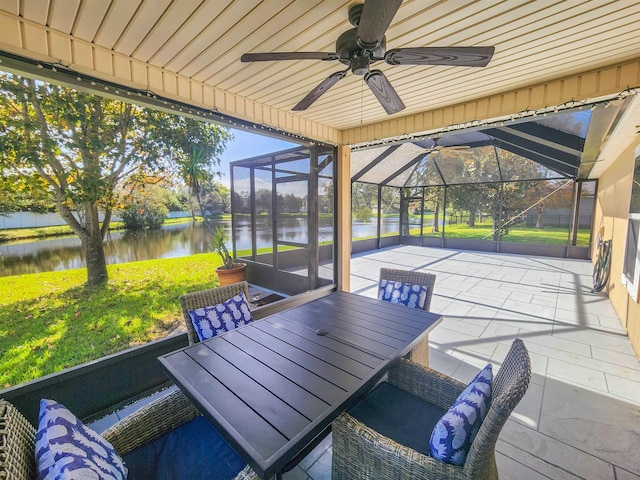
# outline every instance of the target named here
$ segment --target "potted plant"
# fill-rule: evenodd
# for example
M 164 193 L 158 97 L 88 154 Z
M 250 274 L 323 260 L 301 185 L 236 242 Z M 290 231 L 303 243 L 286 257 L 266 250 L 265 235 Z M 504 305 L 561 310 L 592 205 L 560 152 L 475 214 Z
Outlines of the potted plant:
M 226 285 L 246 280 L 246 264 L 235 262 L 231 256 L 226 246 L 226 234 L 224 228 L 218 227 L 214 233 L 212 246 L 215 252 L 221 257 L 223 264 L 215 269 L 219 280 L 220 285 Z

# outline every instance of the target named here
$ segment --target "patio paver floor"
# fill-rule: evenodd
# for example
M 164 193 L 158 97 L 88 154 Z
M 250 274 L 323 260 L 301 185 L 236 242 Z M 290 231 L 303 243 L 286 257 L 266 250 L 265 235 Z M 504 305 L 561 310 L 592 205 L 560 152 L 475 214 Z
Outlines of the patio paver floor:
M 531 354 L 533 374 L 527 393 L 503 428 L 497 446 L 497 459 L 501 479 L 511 480 L 565 479 L 640 480 L 640 366 L 624 330 L 605 294 L 592 294 L 591 263 L 587 261 L 401 246 L 354 255 L 351 261 L 351 292 L 375 297 L 380 267 L 392 265 L 398 268 L 417 269 L 436 273 L 437 277 L 431 309 L 444 315 L 444 320 L 430 335 L 430 364 L 434 368 L 467 383 L 488 361 L 497 369 L 515 336 L 522 338 Z M 331 437 L 328 437 L 294 469 L 284 475 L 284 480 L 323 480 L 331 477 Z
M 605 294 L 592 294 L 592 264 L 587 261 L 401 246 L 353 255 L 351 263 L 351 292 L 375 297 L 380 267 L 392 265 L 401 268 L 429 271 L 437 274 L 431 310 L 445 315 L 443 322 L 430 334 L 430 365 L 467 383 L 488 361 L 498 368 L 515 336 L 522 338 L 529 350 L 532 360 L 533 375 L 529 390 L 502 430 L 497 446 L 497 459 L 501 479 L 512 480 L 565 479 L 639 480 L 640 473 L 640 367 L 629 340 Z M 330 478 L 331 451 L 329 438 L 294 470 L 284 475 L 285 480 L 318 480 Z
M 437 276 L 431 310 L 444 314 L 444 320 L 430 335 L 430 363 L 432 367 L 466 382 L 489 361 L 498 367 L 515 336 L 522 338 L 531 353 L 533 372 L 532 381 L 527 393 L 503 429 L 497 445 L 499 472 L 504 479 L 640 479 L 640 457 L 637 453 L 640 442 L 640 367 L 629 340 L 606 295 L 592 293 L 592 264 L 588 261 L 402 246 L 354 255 L 351 262 L 351 292 L 375 297 L 379 268 L 388 265 L 434 272 Z

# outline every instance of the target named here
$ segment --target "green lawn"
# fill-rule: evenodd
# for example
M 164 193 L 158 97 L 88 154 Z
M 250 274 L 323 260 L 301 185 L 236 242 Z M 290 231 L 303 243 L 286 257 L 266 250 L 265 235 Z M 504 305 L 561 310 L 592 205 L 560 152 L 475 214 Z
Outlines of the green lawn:
M 530 243 L 548 245 L 566 245 L 568 237 L 568 230 L 560 228 L 546 227 L 542 229 L 530 228 L 520 225 L 509 228 L 509 233 L 501 238 L 502 242 Z M 493 229 L 490 224 L 482 225 L 477 225 L 474 227 L 470 227 L 464 224 L 452 225 L 445 225 L 445 237 L 449 238 L 492 241 L 493 235 Z M 578 231 L 577 242 L 577 246 L 589 246 L 590 229 L 581 229 Z M 426 237 L 440 237 L 443 231 L 432 232 L 430 227 L 425 227 L 423 234 Z M 412 228 L 409 235 L 420 236 L 420 228 Z M 376 238 L 376 236 L 353 238 L 354 241 Z M 390 233 L 382 236 L 387 236 L 398 235 L 398 233 Z
M 565 228 L 546 227 L 542 229 L 533 228 L 522 225 L 510 226 L 508 235 L 502 235 L 501 242 L 531 243 L 549 245 L 566 245 L 568 238 L 568 230 Z M 476 225 L 475 227 L 470 227 L 464 224 L 458 224 L 448 225 L 445 226 L 445 236 L 448 238 L 467 239 L 484 240 L 492 240 L 493 236 L 493 228 L 491 224 Z M 587 228 L 578 230 L 577 246 L 587 246 L 589 241 L 590 232 Z M 424 231 L 424 235 L 439 236 L 441 232 Z M 415 235 L 419 235 L 419 229 L 414 229 L 410 232 Z
M 11 386 L 125 349 L 163 337 L 183 323 L 183 319 L 178 298 L 181 294 L 213 287 L 218 283 L 214 268 L 220 264 L 219 257 L 214 252 L 179 258 L 135 262 L 108 266 L 110 280 L 107 285 L 97 288 L 85 288 L 86 270 L 82 269 L 6 277 L 0 278 L 0 388 Z

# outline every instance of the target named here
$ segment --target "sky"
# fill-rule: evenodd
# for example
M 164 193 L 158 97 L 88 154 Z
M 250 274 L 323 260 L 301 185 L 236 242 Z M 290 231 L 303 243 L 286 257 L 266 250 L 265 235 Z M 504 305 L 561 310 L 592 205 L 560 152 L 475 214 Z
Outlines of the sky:
M 234 140 L 228 143 L 226 149 L 221 157 L 221 161 L 220 170 L 222 174 L 221 182 L 226 186 L 230 186 L 230 172 L 229 163 L 234 161 L 291 148 L 299 145 L 270 137 L 254 134 L 244 130 L 230 129 L 234 136 Z

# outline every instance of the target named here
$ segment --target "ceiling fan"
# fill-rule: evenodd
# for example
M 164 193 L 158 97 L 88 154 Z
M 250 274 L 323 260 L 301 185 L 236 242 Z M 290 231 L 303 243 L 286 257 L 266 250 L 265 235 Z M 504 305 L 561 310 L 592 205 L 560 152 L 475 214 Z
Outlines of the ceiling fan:
M 399 96 L 383 72 L 379 70 L 370 70 L 370 65 L 382 60 L 391 65 L 436 65 L 482 67 L 488 64 L 494 54 L 494 47 L 417 47 L 386 50 L 385 33 L 403 0 L 365 0 L 364 4 L 355 4 L 349 8 L 349 21 L 355 28 L 348 30 L 339 36 L 336 43 L 336 52 L 291 52 L 247 53 L 241 56 L 241 62 L 277 61 L 282 60 L 337 60 L 349 67 L 344 70 L 336 72 L 325 79 L 303 98 L 292 110 L 297 111 L 305 110 L 341 79 L 351 70 L 355 75 L 364 75 L 364 80 L 387 113 L 394 114 L 406 108 Z
M 471 153 L 470 146 L 463 145 L 455 146 L 443 146 L 437 145 L 426 153 L 437 153 L 450 154 L 454 152 L 458 152 L 468 154 L 466 153 Z
M 459 153 L 468 154 L 472 153 L 471 146 L 467 145 L 439 145 L 436 140 L 426 139 L 428 140 L 417 141 L 413 143 L 416 145 L 425 148 L 425 156 L 434 153 L 439 153 L 444 155 L 451 156 L 455 153 Z

